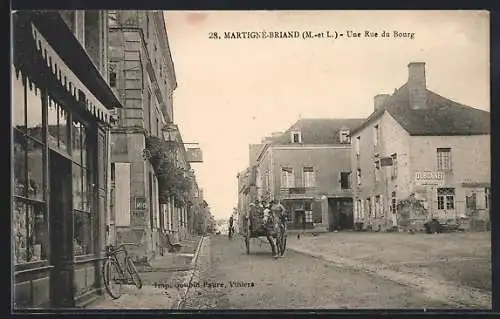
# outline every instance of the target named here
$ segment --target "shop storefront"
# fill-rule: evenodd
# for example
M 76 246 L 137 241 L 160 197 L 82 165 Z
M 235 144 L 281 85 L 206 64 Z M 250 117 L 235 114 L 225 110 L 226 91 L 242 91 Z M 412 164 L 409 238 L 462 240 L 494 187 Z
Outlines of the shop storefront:
M 17 12 L 14 16 L 13 61 L 11 74 L 12 88 L 12 184 L 13 193 L 11 217 L 12 221 L 12 263 L 14 267 L 14 308 L 72 307 L 84 304 L 102 293 L 100 266 L 104 245 L 106 214 L 109 129 L 113 119 L 109 110 L 121 106 L 102 76 L 65 23 L 57 11 L 45 12 Z

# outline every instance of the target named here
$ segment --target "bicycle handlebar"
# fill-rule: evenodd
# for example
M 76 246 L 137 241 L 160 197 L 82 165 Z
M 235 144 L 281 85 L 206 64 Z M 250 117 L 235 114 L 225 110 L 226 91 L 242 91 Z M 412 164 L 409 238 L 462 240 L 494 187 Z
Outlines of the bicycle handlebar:
M 126 252 L 125 246 L 140 246 L 140 244 L 132 243 L 122 243 L 118 245 L 107 245 L 106 249 L 108 252 L 108 254 L 115 254 L 119 252 L 124 251 Z

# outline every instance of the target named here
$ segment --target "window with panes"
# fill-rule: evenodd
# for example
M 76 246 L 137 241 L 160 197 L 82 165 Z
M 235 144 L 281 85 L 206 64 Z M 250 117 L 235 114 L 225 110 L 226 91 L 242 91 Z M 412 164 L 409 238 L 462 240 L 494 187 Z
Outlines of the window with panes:
M 70 114 L 69 109 L 55 97 L 48 94 L 47 116 L 48 132 L 47 140 L 49 147 L 65 157 L 71 161 L 73 230 L 73 252 L 75 256 L 85 255 L 94 253 L 94 247 L 95 237 L 97 233 L 94 228 L 97 224 L 95 213 L 92 208 L 93 200 L 92 192 L 93 184 L 93 178 L 95 171 L 95 166 L 92 159 L 95 158 L 94 147 L 95 143 L 90 142 L 90 140 L 95 140 L 92 133 L 93 131 L 90 125 L 81 119 L 75 114 Z
M 44 176 L 45 172 L 44 167 L 46 160 L 44 153 L 45 147 L 43 125 L 43 92 L 31 79 L 22 75 L 12 67 L 11 107 L 12 111 L 13 149 L 13 188 L 12 219 L 14 263 L 19 264 L 47 259 L 48 239 L 48 230 Z
M 454 205 L 455 189 L 453 188 L 438 188 L 437 191 L 438 209 L 443 210 L 449 210 L 454 209 Z

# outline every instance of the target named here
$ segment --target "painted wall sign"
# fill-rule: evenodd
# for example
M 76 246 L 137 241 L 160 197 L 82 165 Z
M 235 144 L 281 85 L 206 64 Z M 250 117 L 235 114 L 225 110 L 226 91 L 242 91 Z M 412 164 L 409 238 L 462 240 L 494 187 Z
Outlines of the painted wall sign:
M 423 172 L 416 172 L 415 175 L 415 181 L 416 185 L 423 186 L 440 186 L 444 185 L 445 176 L 445 172 L 433 171 L 425 171 Z
M 135 197 L 135 210 L 145 210 L 147 209 L 147 205 L 146 200 L 144 197 Z

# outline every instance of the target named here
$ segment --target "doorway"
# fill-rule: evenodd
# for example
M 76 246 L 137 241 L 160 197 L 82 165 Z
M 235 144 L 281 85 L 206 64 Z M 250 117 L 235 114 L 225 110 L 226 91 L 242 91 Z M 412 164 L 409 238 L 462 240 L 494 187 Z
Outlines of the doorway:
M 73 271 L 72 236 L 73 232 L 72 215 L 72 184 L 71 161 L 58 153 L 50 150 L 48 158 L 49 166 L 49 186 L 50 238 L 50 258 L 51 264 L 55 267 L 52 271 L 50 283 L 51 301 L 52 306 L 57 307 L 70 307 L 74 305 L 73 290 Z
M 328 198 L 329 216 L 329 231 L 339 230 L 343 230 L 352 229 L 354 225 L 353 212 L 353 202 L 351 198 Z
M 297 229 L 305 229 L 305 211 L 303 210 L 296 210 L 294 216 L 294 228 Z

